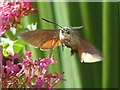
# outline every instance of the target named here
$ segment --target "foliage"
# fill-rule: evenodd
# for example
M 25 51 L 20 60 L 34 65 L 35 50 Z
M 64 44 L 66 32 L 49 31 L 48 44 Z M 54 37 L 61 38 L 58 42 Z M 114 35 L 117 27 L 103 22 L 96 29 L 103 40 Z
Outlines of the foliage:
M 8 1 L 0 3 L 0 13 L 2 17 L 2 22 L 0 27 L 0 31 L 1 41 L 0 45 L 1 45 L 0 49 L 2 53 L 1 57 L 0 57 L 2 60 L 2 64 L 0 64 L 0 65 L 2 68 L 2 75 L 0 76 L 2 79 L 2 88 L 48 88 L 50 89 L 57 85 L 60 81 L 64 80 L 56 71 L 55 74 L 49 73 L 47 73 L 49 65 L 54 64 L 56 64 L 57 61 L 53 60 L 53 56 L 50 58 L 37 59 L 33 60 L 30 59 L 32 54 L 31 53 L 30 51 L 27 52 L 25 56 L 27 57 L 25 59 L 23 55 L 24 54 L 22 54 L 26 45 L 27 45 L 23 40 L 19 39 L 18 33 L 23 27 L 21 24 L 21 19 L 31 13 L 37 13 L 37 9 L 33 8 L 33 2 L 21 2 L 23 1 L 15 2 L 6 2 Z M 35 29 L 36 27 L 36 25 L 32 25 L 34 24 L 26 26 L 29 28 Z

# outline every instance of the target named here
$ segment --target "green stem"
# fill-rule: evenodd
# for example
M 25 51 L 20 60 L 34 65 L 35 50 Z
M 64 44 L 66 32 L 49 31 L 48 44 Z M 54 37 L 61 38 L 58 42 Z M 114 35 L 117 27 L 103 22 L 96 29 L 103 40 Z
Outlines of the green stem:
M 7 32 L 6 30 L 5 36 L 11 40 L 14 40 L 14 36 L 12 32 L 9 30 Z

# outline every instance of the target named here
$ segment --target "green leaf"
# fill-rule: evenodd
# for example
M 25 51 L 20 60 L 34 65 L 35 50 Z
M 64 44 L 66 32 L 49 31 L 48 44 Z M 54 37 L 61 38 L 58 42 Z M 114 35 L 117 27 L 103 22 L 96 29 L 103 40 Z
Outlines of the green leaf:
M 6 51 L 7 50 L 3 48 L 2 54 L 4 55 L 2 56 L 8 57 L 10 54 Z
M 17 54 L 21 52 L 26 44 L 23 40 L 19 39 L 15 41 L 12 41 L 6 38 L 1 38 L 2 43 L 1 41 L 0 45 L 4 46 L 3 47 L 3 55 L 6 56 Z
M 15 41 L 13 45 L 13 49 L 15 54 L 17 54 L 21 52 L 25 46 L 26 44 L 23 40 L 19 39 Z

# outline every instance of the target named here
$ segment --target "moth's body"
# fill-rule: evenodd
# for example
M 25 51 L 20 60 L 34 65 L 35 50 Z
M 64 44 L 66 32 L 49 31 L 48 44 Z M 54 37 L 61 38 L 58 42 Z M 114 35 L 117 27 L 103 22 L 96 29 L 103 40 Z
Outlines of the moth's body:
M 61 46 L 65 46 L 71 49 L 71 54 L 73 55 L 74 53 L 78 53 L 79 57 L 81 58 L 81 62 L 85 62 L 90 63 L 97 62 L 102 60 L 102 57 L 98 50 L 93 46 L 82 39 L 77 35 L 74 29 L 79 29 L 82 27 L 67 27 L 57 30 L 41 30 L 29 31 L 24 33 L 20 35 L 23 39 L 32 45 L 41 49 L 41 50 L 45 50 L 52 49 L 61 44 L 63 45 Z M 50 22 L 50 21 L 45 20 L 45 21 Z M 62 26 L 57 25 L 60 27 Z M 51 23 L 53 23 L 52 21 Z
M 81 58 L 81 62 L 89 62 L 87 63 L 97 62 L 102 60 L 102 57 L 99 51 L 94 47 L 90 44 L 85 41 L 79 37 L 75 31 L 75 30 L 72 29 L 72 27 L 66 27 L 62 30 L 60 30 L 59 37 L 61 41 L 62 45 L 64 45 L 68 47 L 69 48 L 71 48 L 71 55 L 75 54 L 73 53 L 78 53 Z
M 67 27 L 65 28 L 63 29 L 65 30 L 60 30 L 60 34 L 59 37 L 61 41 L 62 45 L 64 45 L 69 48 L 71 48 L 71 53 L 73 56 L 74 52 L 77 52 L 77 47 L 78 37 L 75 32 L 75 31 L 72 30 L 72 28 Z

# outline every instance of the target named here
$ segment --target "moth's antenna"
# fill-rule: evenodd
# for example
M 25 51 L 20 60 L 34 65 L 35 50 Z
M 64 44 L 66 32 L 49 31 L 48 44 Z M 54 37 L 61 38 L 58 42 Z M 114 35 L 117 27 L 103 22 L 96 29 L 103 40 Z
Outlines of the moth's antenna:
M 78 26 L 80 27 L 72 27 L 72 29 L 77 29 L 75 30 L 83 28 L 83 26 Z
M 47 20 L 43 18 L 40 18 L 45 21 L 56 25 L 62 28 L 63 28 L 63 27 L 51 21 Z

